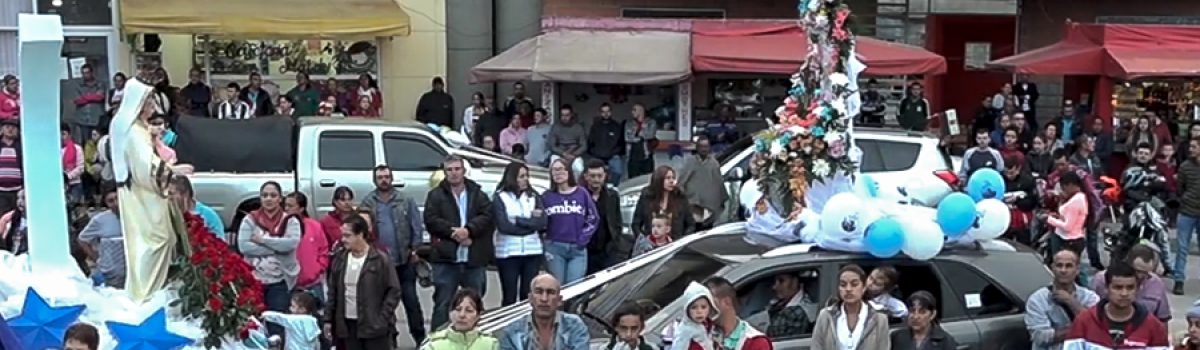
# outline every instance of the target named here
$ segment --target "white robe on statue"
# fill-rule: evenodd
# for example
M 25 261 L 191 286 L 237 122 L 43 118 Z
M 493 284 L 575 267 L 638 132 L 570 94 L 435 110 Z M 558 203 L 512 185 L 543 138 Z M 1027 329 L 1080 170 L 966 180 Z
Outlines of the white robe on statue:
M 119 205 L 122 209 L 121 223 L 125 238 L 125 249 L 127 266 L 125 287 L 134 301 L 143 302 L 166 285 L 168 269 L 173 260 L 178 236 L 173 216 L 177 215 L 166 195 L 166 187 L 171 168 L 156 155 L 153 138 L 146 123 L 138 117 L 146 103 L 152 88 L 135 80 L 126 82 L 123 99 L 119 111 L 112 122 L 112 148 L 114 176 L 118 184 Z

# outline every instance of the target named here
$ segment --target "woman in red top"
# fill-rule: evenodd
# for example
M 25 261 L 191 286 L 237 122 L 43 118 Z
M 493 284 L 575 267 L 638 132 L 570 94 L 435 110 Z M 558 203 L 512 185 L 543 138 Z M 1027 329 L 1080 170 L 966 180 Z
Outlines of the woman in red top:
M 346 216 L 355 214 L 354 199 L 354 193 L 348 186 L 340 186 L 335 189 L 332 198 L 332 203 L 334 210 L 328 213 L 319 220 L 327 239 L 328 245 L 331 249 L 337 245 L 341 238 L 342 233 L 341 228 L 343 221 Z

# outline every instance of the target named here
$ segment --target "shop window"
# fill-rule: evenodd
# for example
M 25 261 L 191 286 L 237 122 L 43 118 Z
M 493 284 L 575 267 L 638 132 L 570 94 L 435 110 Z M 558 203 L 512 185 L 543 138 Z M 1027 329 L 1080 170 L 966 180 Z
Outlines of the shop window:
M 197 67 L 211 67 L 210 74 L 214 76 L 225 76 L 235 79 L 244 79 L 248 74 L 256 72 L 268 77 L 291 78 L 296 72 L 306 72 L 315 79 L 333 77 L 343 80 L 357 80 L 358 76 L 364 73 L 377 75 L 379 54 L 376 43 L 369 41 L 301 40 L 234 40 L 212 39 L 197 35 L 194 39 L 195 50 L 192 63 Z
M 319 167 L 324 170 L 371 170 L 376 165 L 374 152 L 373 137 L 370 132 L 330 131 L 321 133 L 319 141 Z
M 40 14 L 56 14 L 62 17 L 63 25 L 97 25 L 108 26 L 112 25 L 112 0 L 37 0 L 37 12 Z M 4 0 L 13 2 L 28 1 L 26 0 Z
M 384 134 L 383 144 L 387 165 L 395 171 L 432 171 L 440 168 L 445 155 L 442 151 L 426 142 L 409 137 L 404 137 L 400 133 L 390 132 Z

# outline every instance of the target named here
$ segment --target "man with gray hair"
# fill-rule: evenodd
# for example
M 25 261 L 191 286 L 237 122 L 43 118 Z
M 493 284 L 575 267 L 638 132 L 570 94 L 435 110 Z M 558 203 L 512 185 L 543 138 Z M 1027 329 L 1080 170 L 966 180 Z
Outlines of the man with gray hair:
M 445 177 L 437 187 L 431 189 L 426 198 L 423 216 L 426 230 L 430 233 L 432 252 L 430 259 L 434 288 L 434 310 L 431 320 L 432 329 L 436 329 L 447 323 L 452 300 L 459 287 L 470 288 L 481 292 L 485 290 L 486 277 L 485 268 L 494 255 L 493 233 L 495 229 L 490 200 L 477 183 L 465 177 L 465 161 L 459 156 L 450 156 L 443 161 L 442 167 Z

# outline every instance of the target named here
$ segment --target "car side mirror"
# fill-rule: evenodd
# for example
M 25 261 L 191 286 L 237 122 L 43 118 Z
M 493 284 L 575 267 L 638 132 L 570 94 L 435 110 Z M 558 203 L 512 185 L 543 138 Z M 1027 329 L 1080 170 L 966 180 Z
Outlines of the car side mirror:
M 725 181 L 730 182 L 739 182 L 746 178 L 746 171 L 741 167 L 734 167 L 727 173 L 725 177 Z

